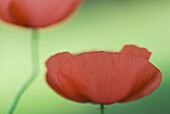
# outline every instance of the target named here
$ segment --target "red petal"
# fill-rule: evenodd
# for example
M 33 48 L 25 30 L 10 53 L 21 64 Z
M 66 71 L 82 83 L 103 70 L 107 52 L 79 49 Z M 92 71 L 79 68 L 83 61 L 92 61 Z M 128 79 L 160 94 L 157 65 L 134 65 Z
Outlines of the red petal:
M 13 20 L 10 16 L 9 11 L 9 7 L 12 0 L 0 0 L 0 18 L 8 22 L 13 22 Z
M 57 72 L 60 66 L 66 61 L 72 57 L 72 55 L 66 52 L 62 53 L 60 53 L 53 56 L 48 59 L 46 63 L 47 68 L 47 72 L 46 77 L 47 82 L 50 86 L 51 87 L 59 94 L 64 97 L 69 99 L 69 95 L 68 97 L 63 91 L 63 90 L 60 89 L 60 87 L 57 76 Z
M 162 74 L 161 73 L 158 69 L 155 71 L 155 75 L 153 72 L 152 78 L 147 81 L 142 86 L 134 88 L 131 92 L 129 96 L 124 99 L 119 102 L 127 102 L 137 100 L 146 96 L 152 93 L 160 84 L 162 78 Z M 151 69 L 153 70 L 157 69 L 155 68 L 156 69 Z M 154 68 L 153 66 L 152 68 Z
M 12 4 L 11 5 L 10 11 L 14 19 L 18 22 L 17 24 L 30 27 L 45 27 L 59 22 L 63 20 L 69 16 L 79 5 L 80 4 L 80 0 L 13 0 Z
M 69 96 L 78 98 L 83 96 L 85 98 L 91 102 L 102 104 L 111 104 L 116 102 L 128 96 L 135 87 L 143 85 L 147 80 L 151 78 L 153 74 L 151 73 L 153 72 L 150 68 L 152 65 L 148 63 L 149 62 L 145 60 L 132 55 L 128 55 L 115 53 L 97 52 L 93 52 L 91 53 L 87 53 L 81 54 L 69 60 L 60 68 L 58 73 L 60 74 L 58 78 L 62 86 L 61 86 Z
M 151 52 L 150 52 L 145 48 L 141 48 L 134 45 L 128 45 L 124 46 L 124 47 L 121 51 L 122 54 L 133 54 L 139 57 L 143 58 L 147 60 L 149 60 L 150 56 L 151 56 Z

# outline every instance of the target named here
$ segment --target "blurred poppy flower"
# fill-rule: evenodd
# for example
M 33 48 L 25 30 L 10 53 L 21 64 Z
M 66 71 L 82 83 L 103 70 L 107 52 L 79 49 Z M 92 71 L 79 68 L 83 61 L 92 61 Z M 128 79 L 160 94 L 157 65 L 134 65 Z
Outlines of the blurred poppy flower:
M 41 27 L 46 27 L 60 22 L 69 16 L 79 5 L 81 1 L 82 0 L 0 0 L 0 18 L 5 21 L 13 24 L 20 25 L 26 27 L 38 28 Z
M 67 52 L 57 54 L 49 58 L 46 63 L 47 69 L 46 79 L 48 84 L 50 85 L 52 89 L 62 96 L 68 99 L 79 102 L 88 102 L 100 104 L 112 104 L 118 102 L 127 102 L 137 100 L 146 96 L 152 93 L 160 84 L 162 76 L 160 70 L 158 69 L 148 61 L 149 57 L 150 57 L 151 53 L 144 48 L 140 48 L 134 45 L 127 45 L 119 52 L 106 52 L 102 51 L 96 52 L 88 52 L 77 55 L 73 55 Z

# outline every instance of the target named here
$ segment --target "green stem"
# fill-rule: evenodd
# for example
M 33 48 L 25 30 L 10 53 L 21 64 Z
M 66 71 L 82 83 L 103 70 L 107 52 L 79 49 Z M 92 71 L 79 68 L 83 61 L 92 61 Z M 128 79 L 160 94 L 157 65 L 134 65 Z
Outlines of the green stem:
M 100 104 L 101 114 L 104 114 L 104 105 L 102 104 Z
M 16 107 L 25 91 L 28 89 L 28 88 L 34 81 L 37 77 L 39 73 L 39 31 L 35 29 L 32 32 L 31 48 L 31 52 L 32 66 L 32 72 L 30 76 L 21 87 L 18 91 L 11 104 L 9 107 L 7 114 L 13 114 L 16 108 Z

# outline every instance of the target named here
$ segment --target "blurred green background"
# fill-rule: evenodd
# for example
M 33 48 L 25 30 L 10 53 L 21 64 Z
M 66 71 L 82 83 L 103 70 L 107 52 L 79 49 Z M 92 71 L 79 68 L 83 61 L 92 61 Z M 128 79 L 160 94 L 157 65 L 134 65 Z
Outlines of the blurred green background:
M 170 1 L 166 0 L 113 0 L 85 0 L 80 9 L 72 18 L 65 23 L 41 30 L 40 52 L 41 72 L 37 79 L 28 89 L 23 96 L 14 114 L 99 114 L 99 106 L 90 104 L 81 104 L 66 100 L 53 92 L 47 85 L 44 79 L 46 70 L 43 62 L 50 56 L 58 52 L 67 51 L 74 53 L 85 51 L 98 50 L 119 51 L 124 44 L 136 44 L 140 46 L 148 48 L 153 53 L 150 61 L 160 69 L 163 74 L 163 78 L 161 86 L 151 95 L 140 100 L 134 102 L 123 104 L 114 104 L 106 107 L 106 114 L 170 114 L 170 69 L 170 50 Z M 5 114 L 8 106 L 19 87 L 29 77 L 31 70 L 30 48 L 31 32 L 30 30 L 18 27 L 8 25 L 8 24 L 1 22 L 0 25 L 0 114 Z

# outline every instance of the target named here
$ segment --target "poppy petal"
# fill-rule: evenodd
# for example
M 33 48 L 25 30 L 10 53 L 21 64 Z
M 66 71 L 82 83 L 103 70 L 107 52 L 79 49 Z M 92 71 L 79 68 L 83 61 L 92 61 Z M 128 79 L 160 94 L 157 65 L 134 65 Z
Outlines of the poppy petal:
M 69 95 L 68 97 L 63 91 L 63 90 L 60 89 L 60 87 L 57 76 L 57 72 L 60 66 L 66 61 L 72 57 L 73 56 L 69 53 L 65 52 L 61 53 L 60 53 L 53 56 L 48 59 L 46 63 L 47 68 L 47 72 L 46 77 L 47 82 L 50 86 L 52 88 L 60 95 L 68 99 L 69 99 Z
M 61 86 L 69 96 L 74 97 L 83 97 L 90 102 L 102 104 L 111 104 L 116 102 L 122 99 L 128 95 L 134 88 L 139 80 L 137 79 L 141 79 L 139 85 L 142 85 L 147 80 L 151 77 L 149 71 L 145 72 L 147 63 L 148 65 L 148 61 L 145 60 L 130 54 L 111 53 L 105 52 L 91 52 L 89 53 L 85 53 L 78 55 L 75 57 L 69 60 L 63 65 L 62 65 L 58 71 L 58 74 L 60 74 L 58 78 L 62 86 Z
M 145 48 L 141 48 L 134 45 L 125 45 L 121 51 L 122 54 L 133 54 L 139 57 L 143 58 L 147 60 L 149 60 L 150 56 L 151 56 L 151 52 L 150 52 Z
M 132 101 L 137 100 L 146 96 L 150 94 L 159 86 L 161 82 L 162 76 L 161 72 L 157 69 L 150 80 L 146 81 L 146 83 L 140 87 L 139 88 L 135 88 L 130 94 L 129 96 L 118 102 L 128 102 Z
M 13 17 L 17 22 L 17 24 L 24 25 L 30 27 L 45 27 L 59 22 L 63 20 L 71 14 L 79 5 L 81 0 L 13 0 L 11 4 L 10 11 Z
M 13 20 L 10 15 L 9 13 L 9 9 L 8 11 L 11 1 L 13 0 L 0 0 L 0 18 L 8 22 L 13 22 Z

